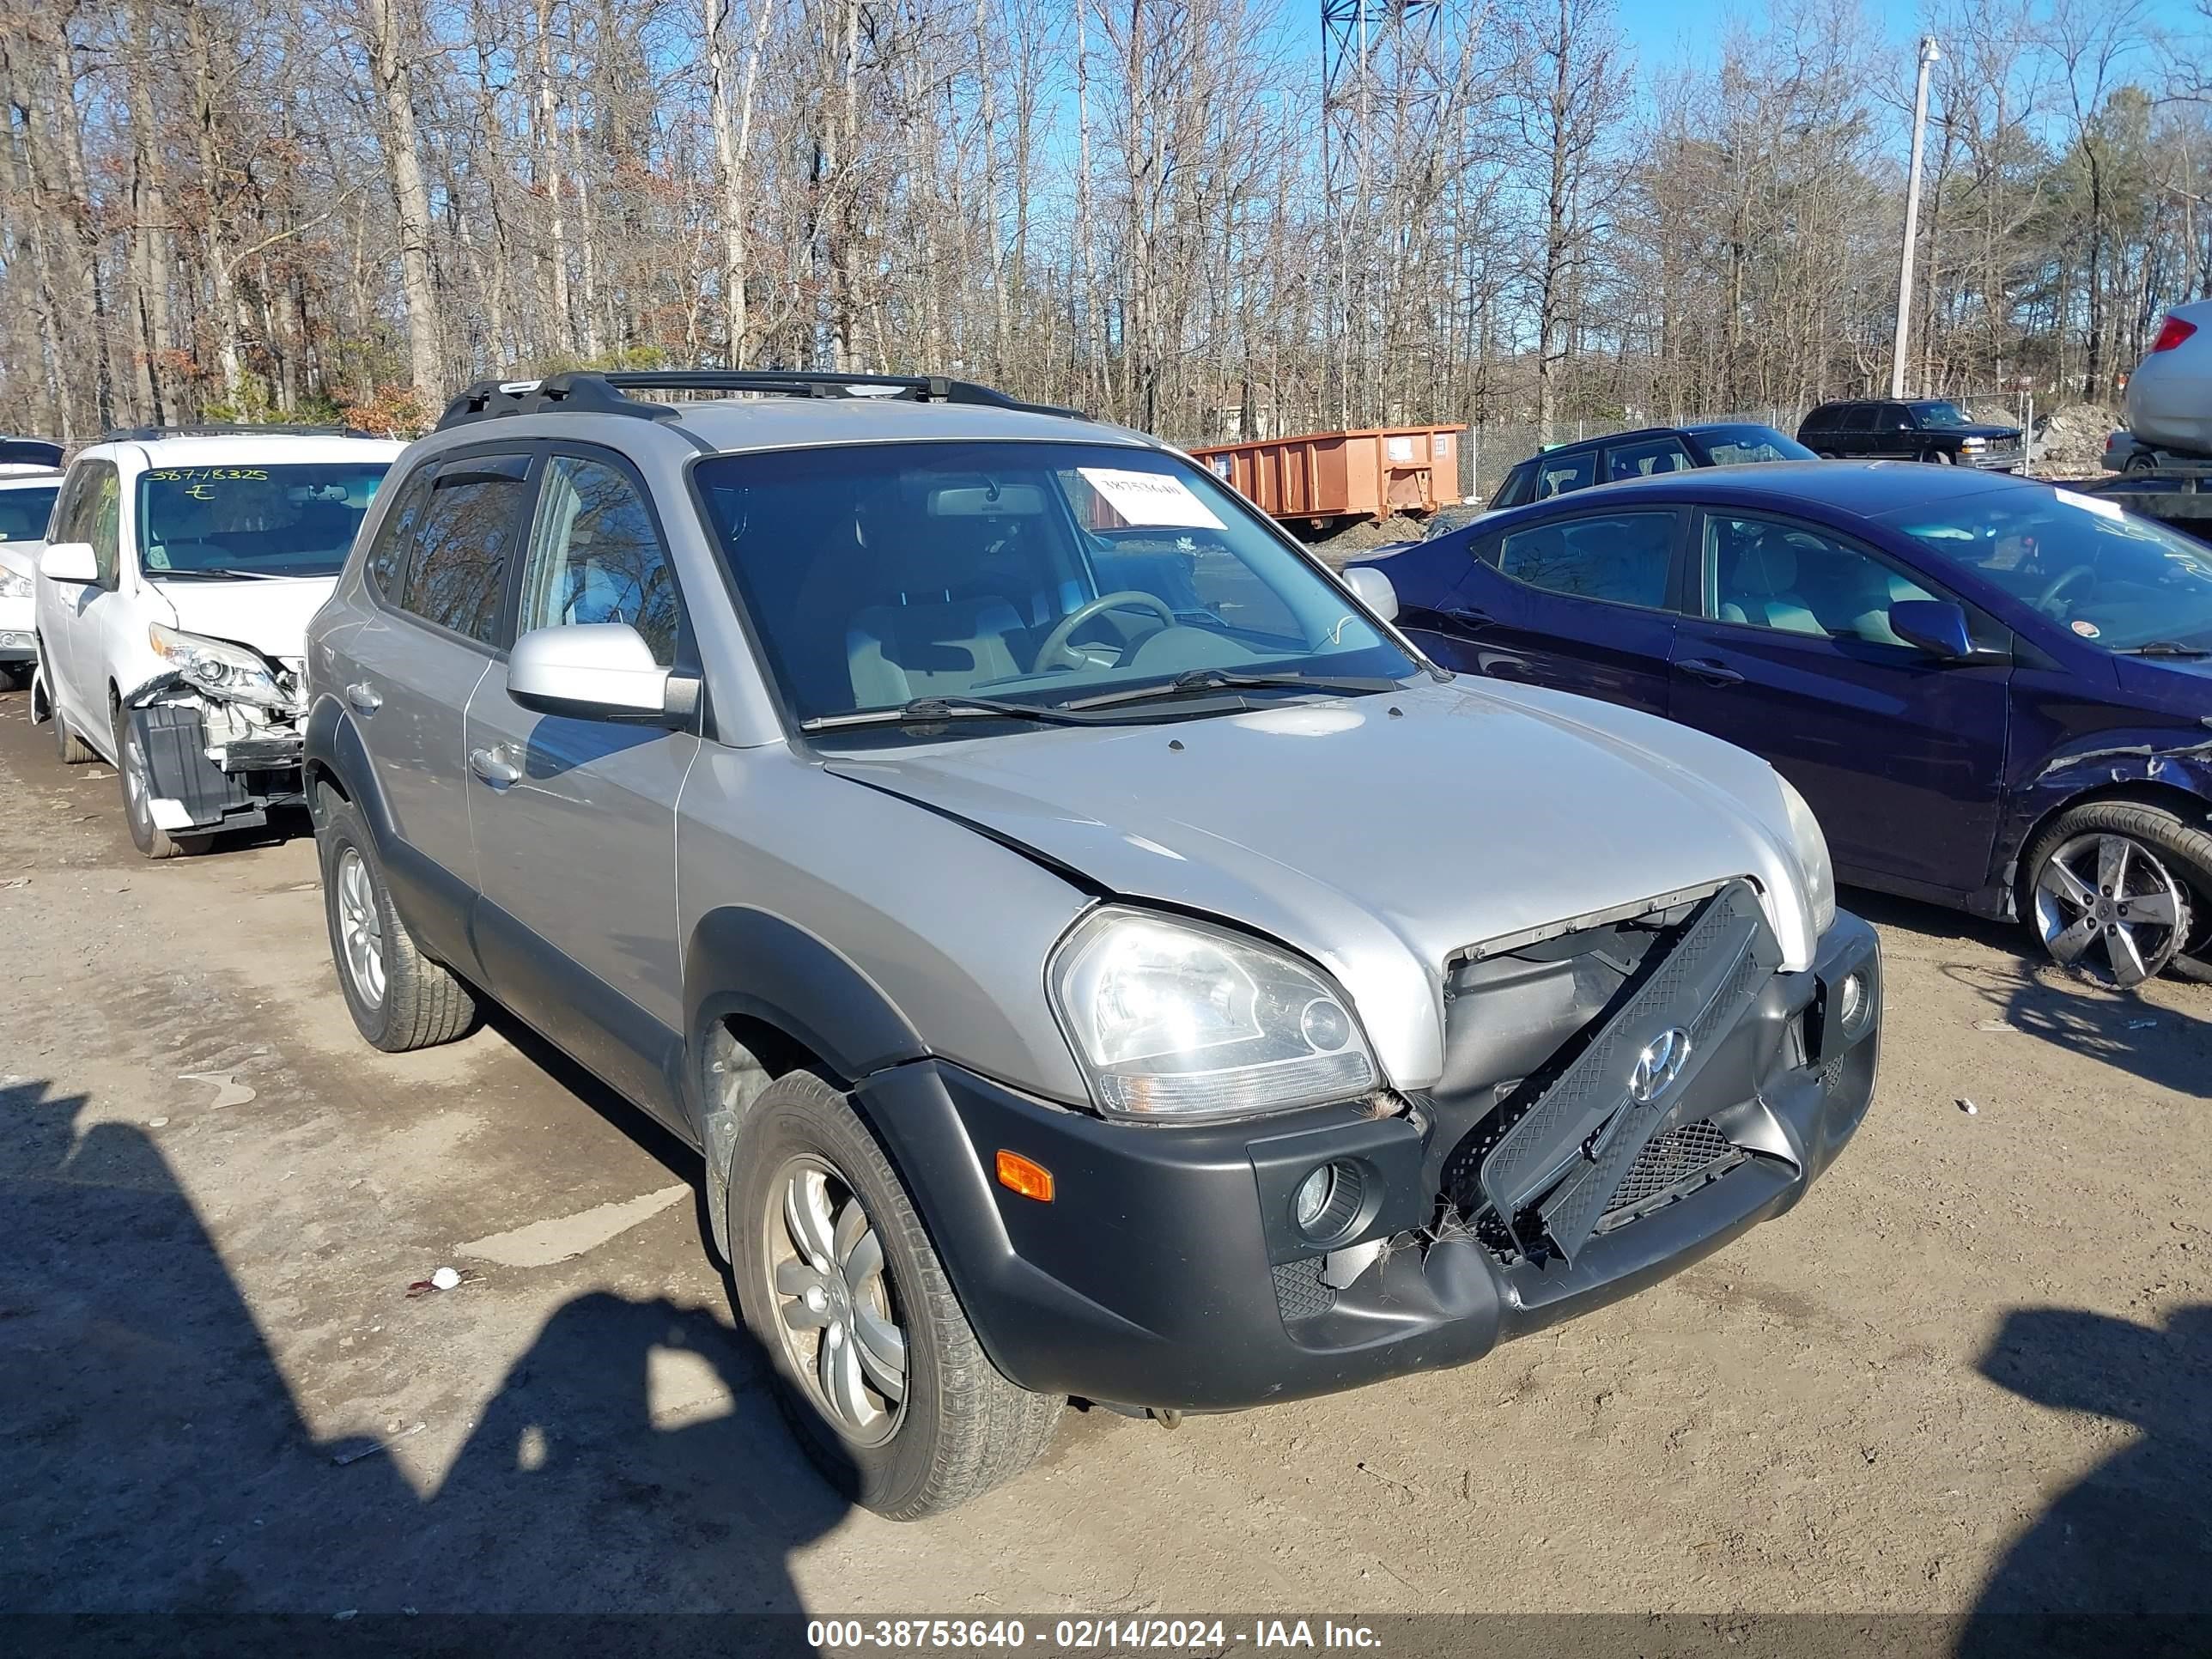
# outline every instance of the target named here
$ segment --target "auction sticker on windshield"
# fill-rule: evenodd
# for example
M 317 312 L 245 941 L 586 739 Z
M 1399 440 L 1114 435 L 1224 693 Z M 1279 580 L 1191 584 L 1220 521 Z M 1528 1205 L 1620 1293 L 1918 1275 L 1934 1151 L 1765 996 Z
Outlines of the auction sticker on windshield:
M 1179 478 L 1170 475 L 1088 466 L 1077 469 L 1081 476 L 1131 526 L 1224 529 L 1223 521 Z

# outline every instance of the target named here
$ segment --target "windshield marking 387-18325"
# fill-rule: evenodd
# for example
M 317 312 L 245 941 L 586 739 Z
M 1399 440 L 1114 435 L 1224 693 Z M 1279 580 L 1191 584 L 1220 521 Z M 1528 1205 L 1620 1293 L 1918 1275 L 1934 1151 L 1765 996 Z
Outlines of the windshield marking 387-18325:
M 1130 445 L 981 441 L 838 447 L 711 457 L 696 465 L 714 543 L 734 578 L 783 701 L 804 731 L 904 726 L 964 716 L 985 732 L 1036 711 L 1055 711 L 1065 724 L 1092 708 L 1183 703 L 1170 718 L 1213 711 L 1195 692 L 1220 690 L 1219 708 L 1244 707 L 1234 692 L 1346 694 L 1386 689 L 1417 671 L 1416 661 L 1234 493 L 1173 454 Z
M 144 571 L 153 578 L 323 577 L 337 574 L 388 467 L 381 459 L 370 461 L 152 467 L 139 477 L 137 507 L 138 545 Z

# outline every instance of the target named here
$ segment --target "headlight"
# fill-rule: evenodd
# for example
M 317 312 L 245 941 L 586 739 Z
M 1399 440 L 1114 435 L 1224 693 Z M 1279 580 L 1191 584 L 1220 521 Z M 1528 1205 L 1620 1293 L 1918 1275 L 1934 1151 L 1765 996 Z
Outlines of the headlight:
M 34 591 L 33 584 L 30 578 L 6 570 L 0 570 L 0 599 L 27 599 L 33 597 Z
M 289 708 L 295 701 L 278 686 L 270 665 L 252 650 L 238 645 L 178 630 L 155 623 L 149 627 L 149 647 L 178 674 L 215 694 L 240 702 L 267 707 Z
M 1810 904 L 1815 938 L 1826 933 L 1834 921 L 1837 911 L 1837 895 L 1833 867 L 1825 836 L 1810 806 L 1795 787 L 1778 775 Z
M 1378 1073 L 1358 1022 L 1338 993 L 1311 969 L 1271 948 L 1213 927 L 1139 911 L 1108 907 L 1085 918 L 1059 946 L 1047 970 L 1052 1001 L 1100 1110 L 1120 1116 L 1188 1122 L 1238 1117 L 1357 1097 L 1376 1086 Z

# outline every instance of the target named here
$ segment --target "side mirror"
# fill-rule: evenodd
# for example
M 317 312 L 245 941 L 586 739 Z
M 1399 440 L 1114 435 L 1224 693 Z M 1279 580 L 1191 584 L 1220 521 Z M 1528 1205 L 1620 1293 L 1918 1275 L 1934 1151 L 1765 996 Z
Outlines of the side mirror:
M 57 583 L 82 586 L 96 585 L 99 577 L 96 557 L 92 544 L 83 542 L 58 542 L 47 544 L 40 556 L 38 566 L 40 573 Z
M 1944 660 L 1962 661 L 1974 656 L 1975 651 L 1963 609 L 1954 603 L 1932 599 L 1899 600 L 1889 608 L 1888 617 L 1891 629 L 1900 639 Z
M 1372 611 L 1386 622 L 1394 621 L 1398 614 L 1399 605 L 1394 585 L 1384 573 L 1371 568 L 1355 568 L 1344 573 L 1346 584 L 1356 596 Z
M 533 630 L 517 639 L 506 669 L 508 696 L 518 704 L 538 713 L 589 720 L 658 722 L 688 714 L 696 706 L 698 682 L 659 665 L 638 629 L 625 623 L 558 625 Z

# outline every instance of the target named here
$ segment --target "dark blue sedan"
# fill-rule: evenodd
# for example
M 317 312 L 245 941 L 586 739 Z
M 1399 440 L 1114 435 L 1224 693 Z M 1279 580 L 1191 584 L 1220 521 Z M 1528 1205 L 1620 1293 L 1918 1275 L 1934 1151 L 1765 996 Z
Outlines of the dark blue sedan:
M 1622 483 L 1503 513 L 1377 562 L 1400 594 L 1400 624 L 1448 666 L 1623 702 L 1701 728 L 1764 756 L 1802 791 L 1819 815 L 1843 881 L 2029 923 L 2056 957 L 2113 984 L 2130 985 L 2165 969 L 2212 978 L 2212 548 L 2106 502 L 2021 478 L 1896 463 L 1828 462 L 1693 471 Z

